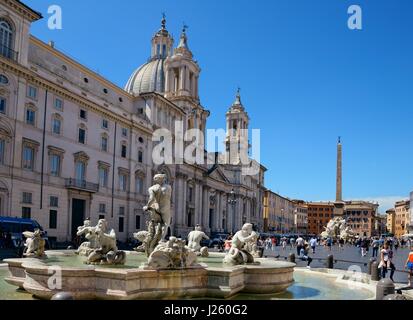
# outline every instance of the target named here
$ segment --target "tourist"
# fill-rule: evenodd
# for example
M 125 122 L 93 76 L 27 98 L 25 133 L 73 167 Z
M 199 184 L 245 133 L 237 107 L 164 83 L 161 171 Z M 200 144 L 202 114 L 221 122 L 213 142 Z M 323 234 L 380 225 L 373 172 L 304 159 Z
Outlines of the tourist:
M 229 235 L 225 241 L 224 245 L 224 249 L 225 253 L 228 253 L 231 248 L 232 241 L 232 237 L 230 236 Z
M 284 236 L 284 238 L 282 238 L 282 247 L 283 251 L 285 251 L 287 244 L 287 240 Z
M 367 240 L 366 238 L 363 238 L 360 243 L 361 255 L 363 257 L 365 257 L 367 254 L 367 249 L 368 245 Z
M 374 238 L 372 244 L 372 256 L 373 258 L 378 257 L 378 253 L 380 245 L 380 241 L 376 238 Z
M 331 237 L 329 237 L 326 242 L 329 252 L 330 251 L 332 250 L 333 240 Z
M 413 270 L 413 251 L 410 247 L 410 252 L 406 261 L 405 266 L 408 270 L 409 271 L 408 282 L 408 287 L 412 288 Z
M 308 244 L 306 244 L 302 246 L 300 250 L 299 257 L 302 261 L 306 261 L 307 263 L 307 268 L 311 268 L 310 265 L 313 260 L 309 255 L 309 248 Z
M 300 236 L 296 239 L 295 244 L 296 242 L 297 255 L 300 255 L 301 250 L 304 246 L 304 239 Z
M 291 239 L 290 237 L 290 241 L 291 251 L 294 247 L 295 239 L 292 237 Z
M 312 253 L 315 254 L 317 243 L 317 239 L 314 237 L 312 237 L 310 241 L 310 245 L 312 249 Z
M 394 248 L 397 253 L 397 251 L 398 249 L 400 244 L 399 240 L 396 238 L 394 240 Z
M 276 248 L 276 238 L 274 237 L 273 236 L 271 240 L 272 246 L 272 251 L 275 252 Z
M 344 250 L 344 242 L 345 244 L 344 239 L 340 238 L 338 241 L 339 250 Z
M 391 249 L 388 241 L 386 241 L 381 252 L 381 256 L 380 263 L 378 267 L 379 268 L 381 268 L 382 279 L 386 278 L 386 275 L 389 268 L 391 269 L 390 279 L 393 281 L 393 276 L 395 271 L 395 267 L 391 260 L 392 258 L 392 251 Z

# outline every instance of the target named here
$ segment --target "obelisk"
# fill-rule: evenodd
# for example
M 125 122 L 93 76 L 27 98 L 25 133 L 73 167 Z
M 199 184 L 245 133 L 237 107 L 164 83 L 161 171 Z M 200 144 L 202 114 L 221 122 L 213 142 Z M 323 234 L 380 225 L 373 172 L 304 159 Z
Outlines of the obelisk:
M 342 150 L 341 137 L 338 138 L 337 151 L 337 159 L 336 186 L 336 200 L 334 204 L 334 216 L 343 216 L 344 212 L 344 203 L 342 197 Z

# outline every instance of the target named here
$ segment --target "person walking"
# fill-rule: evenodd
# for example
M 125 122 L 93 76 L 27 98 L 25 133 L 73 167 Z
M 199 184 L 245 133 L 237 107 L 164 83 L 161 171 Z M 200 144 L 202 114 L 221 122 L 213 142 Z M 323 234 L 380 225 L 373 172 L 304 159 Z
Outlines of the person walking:
M 410 252 L 408 255 L 408 257 L 405 264 L 405 268 L 407 268 L 409 272 L 408 281 L 408 287 L 412 288 L 413 270 L 413 251 L 410 247 Z
M 330 251 L 332 250 L 333 240 L 330 236 L 327 240 L 327 246 L 329 251 Z
M 397 251 L 398 249 L 400 244 L 399 240 L 396 238 L 394 240 L 394 248 L 397 253 Z
M 285 251 L 287 244 L 287 239 L 284 237 L 282 240 L 282 247 L 283 251 Z
M 272 247 L 272 251 L 275 252 L 276 248 L 276 238 L 274 237 L 272 237 L 271 241 Z
M 295 241 L 296 240 L 292 237 L 292 239 L 291 237 L 289 241 L 290 241 L 291 250 L 293 250 Z
M 367 240 L 364 238 L 363 238 L 360 243 L 361 252 L 361 256 L 364 257 L 366 256 L 367 252 Z
M 393 281 L 393 277 L 395 270 L 394 264 L 392 263 L 391 259 L 392 255 L 392 251 L 390 247 L 389 242 L 385 242 L 385 243 L 382 250 L 381 249 L 381 254 L 380 263 L 378 267 L 381 269 L 381 275 L 383 279 L 386 278 L 386 275 L 389 268 L 391 269 L 390 279 Z
M 377 258 L 378 257 L 378 253 L 380 245 L 380 241 L 376 238 L 374 238 L 372 244 L 372 256 L 373 258 Z
M 300 236 L 296 239 L 295 243 L 296 243 L 297 254 L 299 257 L 302 248 L 304 247 L 304 239 Z
M 314 237 L 313 236 L 310 240 L 310 246 L 312 250 L 313 255 L 314 254 L 316 253 L 317 239 Z

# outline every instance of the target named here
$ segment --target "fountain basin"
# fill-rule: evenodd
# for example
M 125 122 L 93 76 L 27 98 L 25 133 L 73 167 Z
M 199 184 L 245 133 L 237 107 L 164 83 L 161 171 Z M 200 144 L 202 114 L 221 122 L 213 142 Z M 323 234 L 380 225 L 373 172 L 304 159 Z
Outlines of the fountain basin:
M 11 259 L 5 260 L 11 274 L 5 281 L 24 290 L 33 295 L 42 299 L 51 299 L 53 295 L 59 292 L 71 292 L 75 299 L 98 299 L 121 300 L 144 299 L 193 298 L 229 298 L 240 292 L 258 294 L 281 293 L 294 283 L 293 276 L 295 264 L 267 259 L 256 259 L 259 265 L 246 265 L 231 267 L 222 265 L 223 254 L 212 252 L 210 258 L 199 259 L 199 264 L 191 268 L 168 270 L 146 270 L 143 264 L 146 260 L 145 255 L 132 252 L 127 252 L 127 264 L 123 266 L 99 266 L 83 265 L 81 257 L 76 256 L 73 251 L 48 251 L 46 259 Z

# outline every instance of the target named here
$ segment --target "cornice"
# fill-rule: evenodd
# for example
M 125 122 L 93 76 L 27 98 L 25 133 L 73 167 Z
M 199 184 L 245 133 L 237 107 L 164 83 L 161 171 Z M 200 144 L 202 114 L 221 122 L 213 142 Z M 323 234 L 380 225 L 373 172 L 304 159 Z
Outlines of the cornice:
M 39 20 L 44 17 L 40 13 L 35 11 L 23 3 L 17 0 L 3 0 L 4 4 L 6 5 L 14 10 L 31 21 L 31 22 Z
M 113 121 L 117 121 L 139 129 L 149 134 L 152 134 L 152 130 L 143 126 L 142 126 L 132 119 L 126 119 L 120 115 L 118 115 L 112 111 L 105 108 L 77 94 L 72 92 L 65 88 L 48 80 L 43 78 L 27 68 L 19 64 L 10 61 L 0 56 L 0 67 L 17 75 L 24 78 L 28 81 L 60 96 L 77 104 L 88 108 L 94 111 L 102 114 Z

